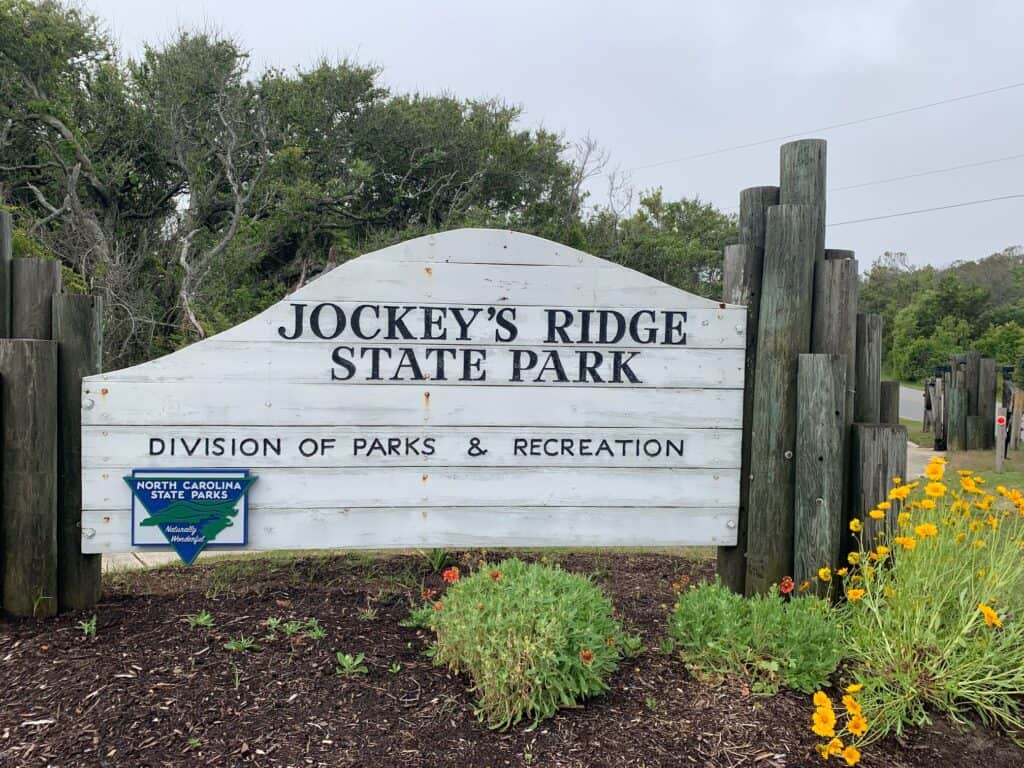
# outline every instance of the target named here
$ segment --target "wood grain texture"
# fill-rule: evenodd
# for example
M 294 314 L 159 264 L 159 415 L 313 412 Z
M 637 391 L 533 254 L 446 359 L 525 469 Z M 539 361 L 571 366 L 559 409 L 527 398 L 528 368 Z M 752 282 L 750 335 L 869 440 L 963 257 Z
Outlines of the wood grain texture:
M 493 543 L 488 530 L 505 530 L 499 516 L 517 508 L 562 510 L 629 508 L 640 530 L 657 531 L 643 516 L 644 508 L 690 510 L 731 510 L 724 537 L 716 528 L 686 536 L 712 544 L 734 544 L 738 501 L 747 314 L 743 307 L 694 296 L 622 267 L 539 238 L 492 230 L 463 230 L 417 239 L 355 259 L 324 275 L 265 312 L 219 335 L 142 366 L 86 378 L 82 386 L 84 520 L 88 523 L 82 551 L 93 552 L 130 547 L 129 526 L 101 535 L 131 504 L 131 492 L 121 477 L 136 468 L 249 467 L 259 478 L 250 492 L 250 515 L 274 531 L 273 516 L 302 508 L 295 524 L 318 519 L 316 510 L 393 510 L 391 521 L 407 507 L 424 517 L 414 540 L 429 546 L 432 523 L 477 507 L 496 510 L 479 519 L 487 531 L 466 530 Z M 485 381 L 423 365 L 423 378 L 393 365 L 406 355 L 423 361 L 445 349 L 454 357 L 478 348 L 485 353 Z M 288 547 L 345 547 L 365 529 L 350 526 L 345 515 L 326 515 L 327 523 L 287 534 Z M 204 437 L 282 441 L 281 454 L 189 456 L 187 446 Z M 565 356 L 568 376 L 511 376 L 518 353 Z M 625 525 L 606 523 L 597 511 L 592 532 L 563 542 L 596 541 L 615 546 L 636 537 Z M 656 453 L 586 457 L 579 445 L 601 439 L 632 441 Z M 352 380 L 332 380 L 339 345 L 380 350 L 380 369 L 364 356 L 352 356 Z M 352 315 L 365 305 L 381 305 L 362 316 L 407 316 L 409 326 L 352 326 Z M 394 455 L 359 455 L 356 439 L 393 441 L 402 448 Z M 321 311 L 313 334 L 291 340 L 296 319 Z M 326 453 L 302 457 L 298 441 L 335 440 Z M 599 317 L 629 326 L 628 333 L 601 337 Z M 564 337 L 551 329 L 552 308 L 573 319 Z M 405 448 L 406 441 L 430 439 L 437 445 L 430 457 Z M 636 377 L 615 378 L 615 357 L 628 359 Z M 605 355 L 587 372 L 574 367 L 582 355 Z M 378 546 L 391 546 L 402 537 L 381 527 Z M 516 321 L 514 338 L 498 326 L 501 314 Z M 657 450 L 671 440 L 683 444 L 682 456 Z M 473 456 L 466 449 L 476 437 L 488 454 Z M 153 449 L 155 439 L 176 446 L 176 453 Z M 534 441 L 540 448 L 524 453 L 515 440 Z M 537 533 L 537 539 L 557 544 L 557 534 Z M 437 546 L 453 537 L 438 528 Z M 555 440 L 561 455 L 542 448 Z M 465 328 L 451 320 L 477 318 Z
M 873 520 L 868 513 L 881 502 L 886 501 L 894 477 L 907 478 L 907 429 L 899 425 L 854 424 L 851 455 L 852 465 L 851 490 L 854 503 L 850 514 L 863 522 L 862 540 L 870 545 L 881 530 L 896 531 L 896 520 L 900 510 L 900 502 L 893 501 L 883 520 Z M 851 549 L 856 547 L 855 543 L 850 542 Z
M 853 423 L 856 373 L 856 343 L 858 284 L 858 264 L 853 257 L 817 262 L 815 268 L 811 347 L 812 353 L 839 355 L 846 361 L 846 396 L 845 417 L 848 425 Z
M 751 498 L 757 500 L 758 508 L 748 521 L 747 568 L 745 590 L 748 594 L 764 592 L 784 576 L 792 574 L 793 546 L 794 459 L 797 421 L 797 364 L 799 354 L 809 352 L 817 212 L 813 206 L 781 205 L 769 209 L 758 329 L 751 444 Z
M 12 260 L 11 279 L 12 302 L 11 309 L 11 338 L 48 340 L 52 338 L 52 297 L 61 291 L 61 277 L 59 261 L 44 259 L 19 259 Z
M 797 420 L 795 488 L 794 555 L 793 579 L 799 583 L 814 579 L 819 568 L 824 566 L 835 567 L 839 561 L 844 519 L 845 473 L 847 453 L 846 392 L 846 360 L 840 355 L 807 354 L 799 356 L 798 373 L 798 396 L 800 405 Z
M 736 530 L 729 525 L 736 515 L 732 507 L 685 508 L 671 507 L 531 507 L 373 508 L 339 507 L 329 508 L 253 509 L 250 513 L 248 549 L 323 549 L 343 540 L 345 548 L 503 547 L 604 546 L 611 531 L 622 546 L 676 546 L 733 544 Z M 87 513 L 85 525 L 92 526 L 89 546 L 96 552 L 124 552 L 124 531 L 130 526 L 130 512 L 122 508 Z
M 0 530 L 3 536 L 2 603 L 4 611 L 19 616 L 53 616 L 57 611 L 57 394 L 57 345 L 49 340 L 0 339 L 0 481 Z
M 946 429 L 947 449 L 953 451 L 961 451 L 967 449 L 967 423 L 969 398 L 966 383 L 966 360 L 954 361 L 954 366 L 950 376 L 950 385 L 948 393 L 948 415 Z
M 739 222 L 740 243 L 764 249 L 765 245 L 768 209 L 779 204 L 779 186 L 761 186 L 744 189 L 740 192 Z
M 880 315 L 874 314 L 857 313 L 856 340 L 855 381 L 854 422 L 876 424 L 880 419 L 880 393 L 882 346 L 882 319 Z
M 802 139 L 783 144 L 780 150 L 780 192 L 779 203 L 784 204 L 794 204 L 813 205 L 816 209 L 815 248 L 815 260 L 820 261 L 825 260 L 826 175 L 827 177 L 827 144 L 825 140 L 817 139 Z
M 81 552 L 82 470 L 81 382 L 84 377 L 95 374 L 101 369 L 102 341 L 100 300 L 88 295 L 56 295 L 53 300 L 53 337 L 58 346 L 58 602 L 59 610 L 82 610 L 92 607 L 99 599 L 102 587 L 101 558 L 97 555 L 86 555 Z
M 0 338 L 10 338 L 11 306 L 11 264 L 13 257 L 13 219 L 10 211 L 0 211 Z
M 855 259 L 855 251 L 846 249 L 836 249 L 826 248 L 824 252 L 824 256 L 826 260 L 834 260 Z
M 880 381 L 880 412 L 879 423 L 886 424 L 900 424 L 900 385 L 898 381 Z
M 741 244 L 726 246 L 724 254 L 723 277 L 723 301 L 730 304 L 745 305 L 747 309 L 745 365 L 743 404 L 743 423 L 752 424 L 754 394 L 754 373 L 756 365 L 757 334 L 764 255 L 763 247 Z M 719 547 L 717 554 L 717 573 L 722 583 L 735 592 L 743 594 L 745 590 L 747 525 L 750 506 L 750 485 L 751 449 L 750 430 L 744 430 L 742 434 L 740 494 L 735 547 Z
M 983 431 L 981 449 L 991 449 L 995 447 L 995 437 L 994 428 L 996 412 L 996 371 L 995 360 L 991 358 L 980 358 L 979 366 L 978 415 L 988 427 Z

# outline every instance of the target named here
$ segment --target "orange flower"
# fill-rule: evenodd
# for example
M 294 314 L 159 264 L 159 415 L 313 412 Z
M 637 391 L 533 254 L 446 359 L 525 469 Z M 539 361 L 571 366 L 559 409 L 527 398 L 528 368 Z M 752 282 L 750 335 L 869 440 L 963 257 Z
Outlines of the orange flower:
M 433 607 L 435 611 L 441 611 L 443 607 L 443 606 L 442 602 L 438 601 L 434 603 Z
M 579 655 L 581 660 L 584 665 L 590 665 L 593 660 L 593 652 L 588 649 L 583 649 Z
M 503 577 L 500 571 L 495 570 L 490 573 L 490 578 L 495 582 L 499 581 Z
M 459 568 L 454 566 L 445 570 L 442 575 L 443 580 L 448 584 L 452 584 L 456 582 L 460 579 L 460 573 Z

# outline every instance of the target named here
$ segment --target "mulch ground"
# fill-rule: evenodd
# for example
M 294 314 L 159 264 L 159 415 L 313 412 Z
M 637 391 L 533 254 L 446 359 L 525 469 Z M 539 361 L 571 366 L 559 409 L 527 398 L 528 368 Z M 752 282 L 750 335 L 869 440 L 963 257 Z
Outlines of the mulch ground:
M 658 652 L 675 581 L 711 579 L 714 563 L 658 554 L 547 554 L 570 570 L 594 574 L 650 649 L 615 674 L 609 693 L 529 729 L 492 732 L 475 719 L 467 680 L 437 668 L 423 654 L 426 637 L 399 625 L 423 589 L 443 586 L 421 557 L 353 555 L 226 559 L 188 569 L 172 568 L 108 576 L 93 638 L 77 626 L 93 614 L 63 616 L 53 621 L 0 621 L 0 766 L 426 766 L 433 768 L 692 766 L 806 766 L 823 764 L 813 750 L 808 696 L 786 692 L 770 698 L 751 697 L 739 681 L 711 688 L 690 677 L 678 659 Z M 881 767 L 982 765 L 993 768 L 1024 766 L 1024 751 L 1000 734 L 981 728 L 963 732 L 938 719 L 934 726 L 870 746 L 862 764 Z M 269 635 L 264 623 L 268 617 L 302 620 L 315 616 L 328 632 L 323 640 Z M 365 653 L 368 674 L 344 678 L 336 674 L 334 653 Z M 242 635 L 258 638 L 259 649 L 229 652 L 223 644 Z M 206 610 L 214 616 L 213 628 L 193 628 L 182 618 Z

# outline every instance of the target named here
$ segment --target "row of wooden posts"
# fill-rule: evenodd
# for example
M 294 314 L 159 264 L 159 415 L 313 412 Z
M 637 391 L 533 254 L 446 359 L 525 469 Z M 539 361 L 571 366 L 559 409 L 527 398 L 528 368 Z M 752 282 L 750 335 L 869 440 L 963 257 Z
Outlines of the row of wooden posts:
M 952 356 L 949 364 L 936 369 L 935 376 L 925 381 L 923 427 L 925 431 L 933 431 L 936 450 L 962 451 L 967 450 L 992 450 L 996 444 L 996 388 L 997 380 L 995 359 L 981 357 L 980 353 L 973 351 Z M 1009 378 L 1004 370 L 1004 380 Z
M 90 296 L 62 293 L 60 263 L 54 260 L 12 257 L 13 224 L 11 214 L 0 210 L 0 543 L 0 571 L 2 587 L 0 607 L 8 613 L 23 616 L 52 616 L 58 611 L 90 608 L 99 599 L 101 584 L 100 555 L 81 555 L 81 378 L 100 371 L 101 327 L 98 300 Z
M 885 498 L 893 477 L 906 475 L 907 430 L 899 424 L 899 383 L 881 381 L 882 317 L 858 312 L 858 267 L 852 251 L 825 248 L 826 182 L 826 141 L 800 140 L 781 146 L 780 185 L 749 188 L 740 192 L 740 242 L 724 249 L 724 301 L 748 306 L 740 512 L 736 546 L 718 548 L 718 573 L 723 583 L 739 593 L 763 593 L 789 575 L 799 582 L 812 579 L 821 566 L 835 566 L 850 548 L 849 519 L 856 516 L 865 522 L 864 535 L 871 537 L 879 526 L 894 520 L 874 522 L 866 514 Z

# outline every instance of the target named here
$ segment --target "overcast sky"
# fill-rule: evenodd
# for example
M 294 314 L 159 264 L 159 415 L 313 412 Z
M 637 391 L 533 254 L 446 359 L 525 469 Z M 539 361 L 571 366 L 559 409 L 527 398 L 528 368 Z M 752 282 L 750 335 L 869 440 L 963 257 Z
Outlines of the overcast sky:
M 105 21 L 126 55 L 137 55 L 144 43 L 166 40 L 177 26 L 211 25 L 241 40 L 252 52 L 254 66 L 303 67 L 325 56 L 381 65 L 385 83 L 397 91 L 449 92 L 461 97 L 499 97 L 523 107 L 525 125 L 558 130 L 571 140 L 589 134 L 611 153 L 613 165 L 628 169 L 1023 82 L 1024 3 L 1018 0 L 885 2 L 708 2 L 495 1 L 279 0 L 86 0 L 86 5 Z M 808 135 L 829 139 L 829 187 L 846 186 L 1024 153 L 1023 87 L 867 123 Z M 975 259 L 1024 241 L 1024 197 L 946 211 L 829 228 L 827 246 L 856 250 L 863 270 L 884 250 L 906 251 L 912 263 L 943 265 L 959 259 Z M 1024 192 L 1023 157 L 969 169 L 829 194 L 828 221 L 837 222 Z M 728 211 L 734 209 L 741 187 L 778 183 L 778 143 L 632 171 L 632 184 L 640 190 L 661 186 L 669 198 L 698 195 Z M 603 199 L 605 187 L 597 182 L 593 194 Z

